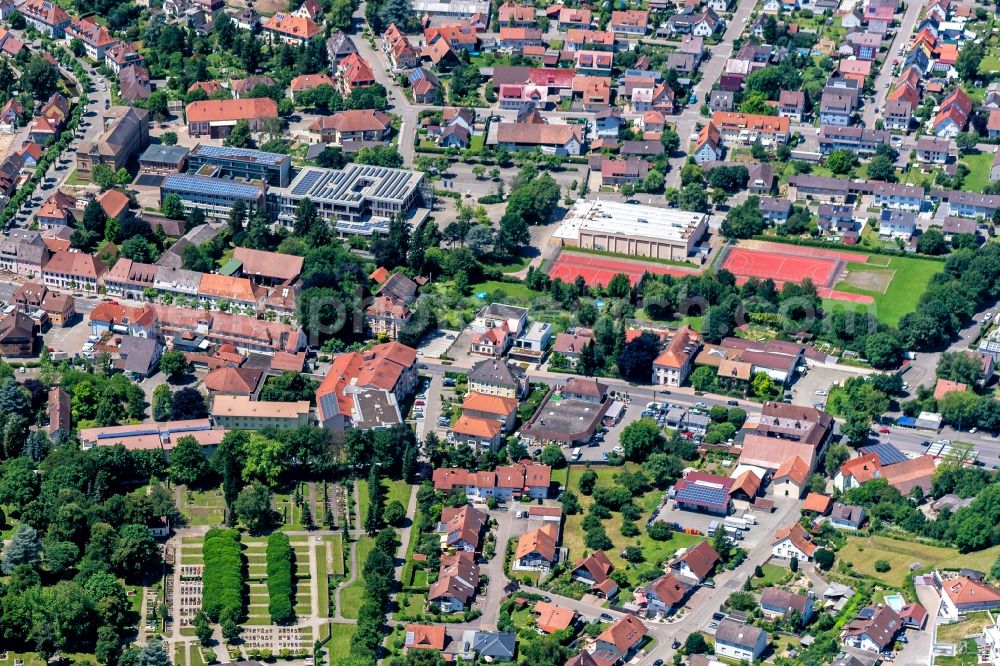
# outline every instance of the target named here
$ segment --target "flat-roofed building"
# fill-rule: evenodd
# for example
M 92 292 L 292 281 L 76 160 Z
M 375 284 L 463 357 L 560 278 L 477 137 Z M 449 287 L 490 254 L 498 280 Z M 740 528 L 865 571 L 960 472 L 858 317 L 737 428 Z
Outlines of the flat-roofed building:
M 628 204 L 603 200 L 584 200 L 576 201 L 552 237 L 552 242 L 567 246 L 610 251 L 623 254 L 661 259 L 686 260 L 707 230 L 708 216 L 704 214 L 637 204 Z
M 121 443 L 128 450 L 161 450 L 169 453 L 181 437 L 192 436 L 203 448 L 215 448 L 226 434 L 225 430 L 214 428 L 208 418 L 194 420 L 172 421 L 161 423 L 147 423 L 118 426 L 80 429 L 79 433 L 82 449 L 87 450 L 99 446 L 114 446 Z
M 340 169 L 327 169 L 315 167 L 304 167 L 286 188 L 270 188 L 267 199 L 277 216 L 278 222 L 289 228 L 293 225 L 298 204 L 308 197 L 316 206 L 318 215 L 333 225 L 341 237 L 360 235 L 387 234 L 390 222 L 396 215 L 405 215 L 416 206 L 431 201 L 425 174 L 406 170 L 351 163 Z
M 139 158 L 140 170 L 147 173 L 167 173 L 180 172 L 184 167 L 189 149 L 182 146 L 171 146 L 164 144 L 151 144 Z
M 268 428 L 287 429 L 310 424 L 310 405 L 308 401 L 287 402 L 269 401 L 252 401 L 248 396 L 233 396 L 219 395 L 214 398 L 211 415 L 212 421 L 218 426 L 235 429 L 252 430 Z
M 175 194 L 180 198 L 186 213 L 198 208 L 210 219 L 227 220 L 236 201 L 242 201 L 249 210 L 260 209 L 265 205 L 266 184 L 260 183 L 249 183 L 198 175 L 172 173 L 165 177 L 160 188 L 161 201 L 170 194 Z
M 203 144 L 197 144 L 187 156 L 187 160 L 189 171 L 200 175 L 263 181 L 272 186 L 286 187 L 290 180 L 291 156 L 286 154 L 272 153 L 258 150 Z

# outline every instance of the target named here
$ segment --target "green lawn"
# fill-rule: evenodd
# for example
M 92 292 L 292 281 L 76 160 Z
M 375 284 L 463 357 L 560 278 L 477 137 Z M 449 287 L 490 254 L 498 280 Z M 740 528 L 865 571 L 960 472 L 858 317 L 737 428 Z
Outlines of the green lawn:
M 206 491 L 200 491 L 186 490 L 184 497 L 184 505 L 180 507 L 181 513 L 187 518 L 189 525 L 221 525 L 224 520 L 225 501 L 220 489 Z
M 938 642 L 947 643 L 954 643 L 971 636 L 979 636 L 982 632 L 982 628 L 990 623 L 988 615 L 984 612 L 979 613 L 972 613 L 966 616 L 962 621 L 954 623 L 940 625 L 937 630 L 937 638 Z
M 344 575 L 344 562 L 343 543 L 342 536 L 338 534 L 324 536 L 324 541 L 328 543 L 332 560 L 332 568 L 329 574 L 340 576 Z
M 883 275 L 888 271 L 892 271 L 891 279 L 884 293 L 861 287 L 850 283 L 851 278 L 840 282 L 834 288 L 839 291 L 869 295 L 874 299 L 875 313 L 881 322 L 890 325 L 896 325 L 904 314 L 914 311 L 919 299 L 926 289 L 933 275 L 942 270 L 944 263 L 928 259 L 909 257 L 890 257 L 887 268 L 871 264 L 851 262 L 847 264 L 848 273 L 854 272 L 857 280 L 859 274 Z
M 984 188 L 990 183 L 990 170 L 994 156 L 989 153 L 979 153 L 963 156 L 960 161 L 966 164 L 969 169 L 969 173 L 964 180 L 962 186 L 963 190 L 983 193 Z
M 631 579 L 638 572 L 621 559 L 619 554 L 625 546 L 638 544 L 642 550 L 647 564 L 654 565 L 672 555 L 679 548 L 691 546 L 703 540 L 704 537 L 675 532 L 669 541 L 660 542 L 650 539 L 645 531 L 641 529 L 640 536 L 629 539 L 621 535 L 622 515 L 616 512 L 612 514 L 610 519 L 603 521 L 607 533 L 615 546 L 606 553 L 616 566 L 627 571 Z M 563 544 L 569 551 L 569 559 L 573 560 L 583 556 L 585 552 L 590 552 L 584 542 L 582 521 L 588 507 L 592 504 L 592 499 L 579 493 L 578 482 L 586 466 L 572 465 L 569 471 L 569 480 L 566 487 L 578 495 L 583 509 L 581 513 L 566 517 L 563 535 Z M 663 496 L 663 491 L 653 490 L 635 498 L 636 503 L 643 508 L 645 516 L 636 521 L 641 527 Z M 598 475 L 597 487 L 615 485 L 614 475 L 623 470 L 634 470 L 637 466 L 630 464 L 620 467 L 596 466 L 592 468 Z
M 958 550 L 892 539 L 884 536 L 861 537 L 849 536 L 846 544 L 838 553 L 839 560 L 853 564 L 854 571 L 878 579 L 887 584 L 898 588 L 903 587 L 910 572 L 910 565 L 917 562 L 924 568 L 958 558 Z M 881 573 L 875 571 L 874 563 L 879 560 L 884 560 L 890 563 L 890 571 Z
M 410 485 L 404 481 L 398 480 L 382 480 L 383 488 L 387 491 L 384 504 L 386 505 L 394 500 L 398 500 L 405 508 L 408 506 L 410 495 Z M 366 518 L 369 501 L 367 480 L 358 480 L 359 504 L 362 520 Z
M 541 292 L 535 291 L 522 284 L 509 283 L 496 281 L 486 281 L 472 286 L 472 291 L 474 295 L 482 292 L 486 292 L 489 301 L 494 294 L 501 294 L 510 298 L 530 304 L 531 301 L 541 296 Z
M 361 574 L 363 570 L 368 556 L 374 546 L 374 539 L 363 535 L 357 543 L 357 554 L 358 566 L 357 579 L 349 585 L 341 590 L 340 598 L 341 604 L 341 614 L 346 618 L 357 619 L 360 606 L 364 600 L 365 592 L 365 584 Z
M 330 663 L 335 663 L 340 658 L 349 656 L 351 640 L 356 630 L 356 626 L 348 624 L 330 624 L 331 636 L 330 640 L 326 645 L 330 655 Z
M 942 656 L 936 656 L 934 663 L 938 666 L 976 666 L 979 662 L 977 649 L 977 645 L 975 639 L 970 638 L 963 641 L 956 646 L 957 650 L 961 650 L 961 654 L 952 657 Z
M 772 564 L 762 564 L 763 577 L 759 578 L 755 577 L 751 578 L 751 584 L 754 589 L 761 589 L 773 586 L 784 580 L 790 573 L 788 569 Z

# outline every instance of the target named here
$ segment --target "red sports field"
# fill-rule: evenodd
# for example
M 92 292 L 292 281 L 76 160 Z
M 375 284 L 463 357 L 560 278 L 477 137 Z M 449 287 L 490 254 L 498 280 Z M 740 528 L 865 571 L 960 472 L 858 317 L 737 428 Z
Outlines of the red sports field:
M 551 278 L 573 283 L 578 276 L 582 276 L 588 286 L 600 285 L 605 287 L 615 274 L 622 273 L 628 275 L 632 284 L 636 284 L 644 273 L 673 275 L 679 277 L 687 275 L 696 274 L 699 270 L 647 262 L 627 260 L 587 254 L 563 251 L 550 267 L 548 273 Z
M 740 285 L 750 278 L 766 279 L 771 278 L 779 288 L 786 282 L 800 283 L 807 278 L 811 279 L 821 297 L 860 303 L 870 303 L 874 300 L 867 295 L 839 291 L 832 289 L 840 278 L 844 264 L 848 261 L 867 263 L 868 256 L 864 254 L 832 251 L 819 248 L 784 246 L 772 243 L 761 242 L 751 247 L 740 246 L 731 248 L 721 266 L 735 275 Z

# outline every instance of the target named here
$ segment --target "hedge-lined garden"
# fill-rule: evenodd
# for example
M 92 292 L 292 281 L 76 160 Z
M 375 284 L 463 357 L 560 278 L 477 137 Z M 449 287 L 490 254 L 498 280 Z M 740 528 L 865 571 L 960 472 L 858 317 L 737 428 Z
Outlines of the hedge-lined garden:
M 267 570 L 267 584 L 269 596 L 269 612 L 272 622 L 279 624 L 287 624 L 293 622 L 295 618 L 295 604 L 294 597 L 296 589 L 294 578 L 295 554 L 290 545 L 288 536 L 283 533 L 273 533 L 268 537 L 266 553 Z
M 204 570 L 203 579 L 203 595 L 202 608 L 212 621 L 228 624 L 237 623 L 244 617 L 246 605 L 246 565 L 241 550 L 239 534 L 236 530 L 212 529 L 207 532 L 203 545 Z

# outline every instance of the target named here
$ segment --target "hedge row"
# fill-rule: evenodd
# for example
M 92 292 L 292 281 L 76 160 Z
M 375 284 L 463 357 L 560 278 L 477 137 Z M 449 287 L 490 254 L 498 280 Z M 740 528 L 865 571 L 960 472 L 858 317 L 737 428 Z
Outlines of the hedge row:
M 267 584 L 269 595 L 269 612 L 272 622 L 279 624 L 285 624 L 293 622 L 295 618 L 294 605 L 294 596 L 296 588 L 294 577 L 295 554 L 290 545 L 288 536 L 283 533 L 273 533 L 268 538 L 266 553 Z
M 212 621 L 220 621 L 220 617 L 225 616 L 237 621 L 244 616 L 246 568 L 243 556 L 238 532 L 234 530 L 212 529 L 206 534 L 203 545 L 204 570 L 203 579 L 203 601 L 202 608 Z

